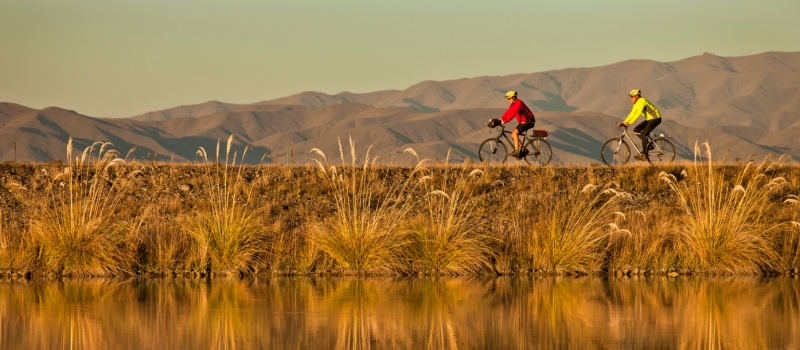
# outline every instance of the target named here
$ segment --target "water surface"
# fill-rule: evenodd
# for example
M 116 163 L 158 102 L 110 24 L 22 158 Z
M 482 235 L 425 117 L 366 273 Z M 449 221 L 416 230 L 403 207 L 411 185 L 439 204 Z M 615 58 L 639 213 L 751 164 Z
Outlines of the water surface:
M 185 279 L 25 281 L 0 280 L 0 349 L 483 349 L 652 349 L 800 349 L 800 281 L 789 278 L 567 278 L 506 277 L 486 279 L 444 278 L 433 279 L 325 278 Z

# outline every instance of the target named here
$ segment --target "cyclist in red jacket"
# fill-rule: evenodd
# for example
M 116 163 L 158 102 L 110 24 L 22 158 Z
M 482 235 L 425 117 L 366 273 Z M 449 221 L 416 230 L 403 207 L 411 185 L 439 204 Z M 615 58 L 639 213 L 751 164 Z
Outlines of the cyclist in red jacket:
M 511 121 L 515 116 L 519 124 L 512 132 L 512 138 L 514 142 L 514 150 L 511 156 L 518 157 L 520 156 L 520 149 L 522 145 L 518 136 L 518 134 L 534 127 L 535 122 L 535 118 L 533 113 L 522 101 L 517 98 L 517 93 L 514 89 L 506 93 L 505 96 L 510 105 L 506 112 L 501 116 L 501 126 Z

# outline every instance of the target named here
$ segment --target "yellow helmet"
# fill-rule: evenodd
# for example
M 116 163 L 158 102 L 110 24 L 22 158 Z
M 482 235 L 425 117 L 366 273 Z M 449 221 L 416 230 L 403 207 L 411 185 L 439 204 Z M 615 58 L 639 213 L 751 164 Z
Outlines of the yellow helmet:
M 629 91 L 629 95 L 630 97 L 637 96 L 641 96 L 641 90 L 637 89 L 636 89 Z
M 512 98 L 512 97 L 516 98 L 517 96 L 517 91 L 513 90 L 509 90 L 505 95 L 505 98 L 508 99 Z

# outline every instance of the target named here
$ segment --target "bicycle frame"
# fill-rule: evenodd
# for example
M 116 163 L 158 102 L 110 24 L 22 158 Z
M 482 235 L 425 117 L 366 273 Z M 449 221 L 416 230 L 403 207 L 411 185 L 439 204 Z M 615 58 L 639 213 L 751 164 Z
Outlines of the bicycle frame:
M 618 137 L 611 138 L 605 142 L 601 148 L 601 158 L 605 164 L 610 165 L 627 164 L 632 153 L 631 146 L 636 150 L 637 156 L 637 160 L 642 160 L 641 155 L 652 164 L 672 161 L 675 157 L 675 147 L 668 137 L 661 134 L 654 138 L 649 133 L 645 138 L 645 143 L 646 149 L 640 149 L 638 145 L 640 143 L 633 138 L 625 125 L 620 125 L 621 131 Z M 640 135 L 634 132 L 638 138 Z
M 519 154 L 512 154 L 512 157 L 522 160 L 531 165 L 548 165 L 552 157 L 552 148 L 546 140 L 548 133 L 545 131 L 541 134 L 534 130 L 531 134 L 523 133 L 519 134 L 521 146 Z M 513 146 L 512 138 L 508 136 L 514 132 L 506 130 L 504 126 L 500 126 L 496 135 L 483 141 L 479 147 L 478 154 L 479 158 L 482 162 L 486 161 L 493 162 L 504 162 L 509 154 L 509 146 Z
M 638 143 L 633 141 L 633 140 L 630 136 L 631 134 L 638 135 L 634 132 L 628 132 L 627 127 L 621 127 L 623 133 L 618 137 L 624 141 L 626 141 L 630 146 L 631 144 L 638 154 L 642 154 L 642 150 L 638 147 Z M 653 143 L 654 139 L 648 134 L 646 138 L 646 144 L 650 145 L 651 143 L 659 152 L 664 151 L 657 145 L 659 144 Z
M 516 148 L 516 146 L 513 141 L 513 139 L 509 135 L 514 131 L 505 130 L 505 125 L 501 125 L 498 134 L 496 138 L 500 142 L 502 137 L 507 141 L 510 146 Z M 535 137 L 529 137 L 526 131 L 518 135 L 522 144 L 520 149 L 524 149 L 531 144 Z

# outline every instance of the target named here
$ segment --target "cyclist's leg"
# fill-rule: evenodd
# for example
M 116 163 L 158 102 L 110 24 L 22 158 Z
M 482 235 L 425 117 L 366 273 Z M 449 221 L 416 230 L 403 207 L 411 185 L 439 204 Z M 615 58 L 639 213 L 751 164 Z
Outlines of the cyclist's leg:
M 513 146 L 514 148 L 513 155 L 517 155 L 519 151 L 520 146 L 519 135 L 518 137 L 519 132 L 516 128 L 512 131 L 511 136 L 512 134 L 512 140 L 514 144 Z
M 515 131 L 518 135 L 534 127 L 534 122 L 523 122 L 525 123 L 520 123 L 515 129 Z M 519 152 L 526 152 L 526 151 L 523 147 L 523 142 L 517 137 L 518 138 L 514 140 L 517 142 L 516 147 L 517 148 Z
M 534 127 L 535 123 L 536 122 L 525 122 L 519 124 L 516 129 L 521 133 L 526 131 Z
M 638 133 L 641 140 L 642 148 L 641 147 L 642 152 L 646 152 L 647 142 L 647 136 L 651 131 L 655 129 L 655 127 L 661 123 L 661 118 L 655 118 L 657 119 L 646 120 L 639 124 L 634 128 L 634 132 Z
M 637 134 L 641 141 L 642 147 L 641 149 L 643 153 L 644 152 L 646 148 L 646 139 L 644 131 L 644 129 L 646 129 L 649 122 L 650 121 L 646 120 L 637 125 L 633 130 Z
M 646 137 L 661 123 L 661 119 L 659 118 L 655 118 L 657 119 L 653 119 L 649 120 L 641 132 L 643 140 L 643 152 L 647 152 L 647 150 Z

